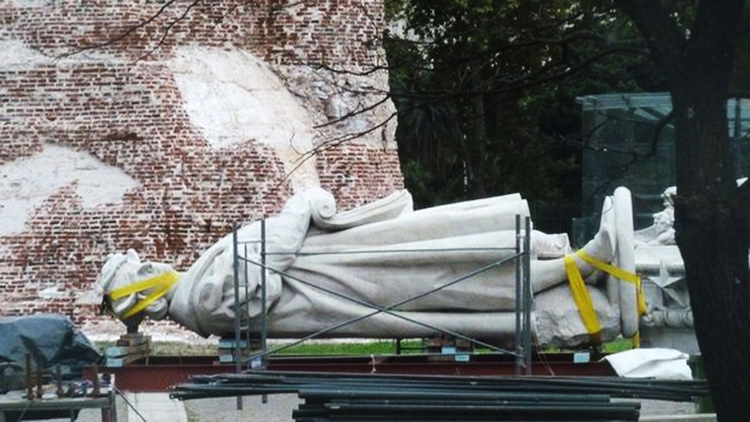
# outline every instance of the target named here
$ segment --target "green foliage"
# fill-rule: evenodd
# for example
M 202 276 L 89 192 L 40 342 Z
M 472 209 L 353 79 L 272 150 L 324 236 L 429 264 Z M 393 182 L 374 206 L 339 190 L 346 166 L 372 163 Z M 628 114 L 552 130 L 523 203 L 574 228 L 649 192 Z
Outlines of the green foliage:
M 618 338 L 610 342 L 603 343 L 599 346 L 599 350 L 603 353 L 608 354 L 616 353 L 632 349 L 633 347 L 633 341 L 622 337 L 618 337 Z M 566 349 L 552 346 L 548 346 L 542 351 L 545 353 L 569 353 L 573 349 Z
M 615 45 L 639 42 L 632 24 L 607 1 L 534 0 L 529 2 L 488 0 L 387 0 L 387 19 L 402 28 L 402 34 L 386 34 L 385 45 L 391 67 L 391 88 L 399 114 L 398 140 L 403 173 L 418 207 L 519 191 L 531 199 L 575 198 L 580 196 L 579 148 L 558 140 L 577 137 L 580 132 L 580 110 L 575 101 L 576 96 L 609 92 L 661 89 L 663 84 L 654 74 L 649 61 L 640 56 L 603 54 Z
M 732 95 L 737 96 L 741 96 L 747 98 L 750 91 L 750 7 L 744 7 L 743 24 L 740 29 L 741 33 L 737 41 L 738 43 L 737 52 L 734 64 L 734 69 L 732 73 L 731 83 Z
M 615 353 L 624 351 L 629 350 L 633 348 L 633 344 L 632 340 L 621 337 L 613 341 L 603 344 L 601 348 L 602 352 L 607 353 Z
M 218 344 L 214 343 L 191 343 L 181 342 L 159 341 L 154 341 L 151 345 L 150 356 L 189 356 L 216 355 L 218 352 Z M 107 348 L 115 346 L 115 342 L 111 341 L 99 341 L 94 343 L 94 347 L 103 355 Z
M 373 340 L 371 341 L 351 342 L 329 341 L 319 341 L 303 343 L 278 352 L 279 355 L 368 355 L 372 354 L 379 355 L 396 354 L 396 340 Z M 158 341 L 152 343 L 151 356 L 207 356 L 218 355 L 219 350 L 218 343 L 195 343 Z M 419 352 L 421 345 L 421 340 L 403 340 L 402 345 L 402 353 L 406 354 Z M 108 347 L 112 347 L 116 343 L 109 341 L 100 341 L 93 345 L 103 354 Z M 273 340 L 268 347 L 273 348 L 283 344 Z
M 377 340 L 373 341 L 351 342 L 343 342 L 331 341 L 304 343 L 281 351 L 277 354 L 284 355 L 383 355 L 396 354 L 396 342 L 393 340 Z M 409 340 L 401 342 L 405 353 L 413 353 L 421 344 L 419 340 Z

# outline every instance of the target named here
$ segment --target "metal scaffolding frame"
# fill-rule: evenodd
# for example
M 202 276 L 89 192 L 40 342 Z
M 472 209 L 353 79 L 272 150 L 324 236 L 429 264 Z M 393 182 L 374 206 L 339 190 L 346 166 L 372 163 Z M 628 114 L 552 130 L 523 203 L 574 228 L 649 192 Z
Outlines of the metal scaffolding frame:
M 241 372 L 244 363 L 254 369 L 266 369 L 268 356 L 280 351 L 300 344 L 312 339 L 321 337 L 330 332 L 381 313 L 385 313 L 413 324 L 419 325 L 450 336 L 468 341 L 475 345 L 488 348 L 498 353 L 514 355 L 516 359 L 516 375 L 531 375 L 531 324 L 532 290 L 530 278 L 530 241 L 531 225 L 530 218 L 516 215 L 516 244 L 514 248 L 480 248 L 434 249 L 387 251 L 395 253 L 402 252 L 434 252 L 456 250 L 511 250 L 515 252 L 512 256 L 490 263 L 437 287 L 384 307 L 372 304 L 314 284 L 267 265 L 267 256 L 275 253 L 266 249 L 266 219 L 260 220 L 261 237 L 257 240 L 240 242 L 238 238 L 239 224 L 233 225 L 234 280 L 235 316 L 234 327 L 235 331 L 234 358 L 237 372 Z M 516 272 L 516 291 L 514 351 L 509 351 L 470 337 L 396 313 L 398 307 L 430 295 L 510 261 L 515 263 Z M 266 270 L 271 271 L 324 292 L 369 308 L 374 311 L 339 322 L 289 343 L 270 349 L 268 347 Z M 249 284 L 240 282 L 240 265 L 244 262 L 245 280 L 248 279 L 248 264 L 258 267 L 260 272 L 261 302 L 260 328 L 260 350 L 246 358 L 242 356 L 243 348 L 248 349 L 251 343 L 249 324 L 250 320 L 248 306 L 243 313 L 239 294 L 243 288 L 246 300 L 249 296 Z M 260 260 L 256 261 L 248 258 L 248 244 L 256 244 L 260 246 Z M 326 252 L 326 254 L 342 254 L 387 252 L 382 250 L 357 250 L 359 251 Z M 242 319 L 246 319 L 245 339 L 242 338 Z M 240 246 L 244 249 L 241 255 Z

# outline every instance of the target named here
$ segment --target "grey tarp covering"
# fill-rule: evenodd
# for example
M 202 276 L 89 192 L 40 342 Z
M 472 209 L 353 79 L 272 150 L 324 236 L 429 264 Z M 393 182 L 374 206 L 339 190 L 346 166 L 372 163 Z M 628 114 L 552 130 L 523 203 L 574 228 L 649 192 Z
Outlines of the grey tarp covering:
M 66 316 L 52 314 L 36 315 L 4 318 L 0 319 L 0 363 L 7 362 L 15 362 L 25 367 L 25 354 L 30 354 L 35 364 L 46 368 L 57 365 L 68 367 L 74 371 L 78 368 L 99 362 L 102 357 L 89 341 L 74 325 Z

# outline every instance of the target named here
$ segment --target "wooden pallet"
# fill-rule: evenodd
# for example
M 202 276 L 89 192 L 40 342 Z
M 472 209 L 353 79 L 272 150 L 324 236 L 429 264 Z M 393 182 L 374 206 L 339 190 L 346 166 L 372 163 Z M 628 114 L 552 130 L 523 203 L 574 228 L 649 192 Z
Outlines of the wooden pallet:
M 438 337 L 427 340 L 426 344 L 427 344 L 428 361 L 468 361 L 470 355 L 473 351 L 473 344 L 467 340 L 461 339 L 441 337 Z
M 235 362 L 235 339 L 231 338 L 222 338 L 219 342 L 218 353 L 220 363 L 228 363 Z M 259 340 L 250 340 L 249 346 L 247 340 L 242 339 L 239 343 L 240 355 L 240 359 L 244 361 L 246 359 L 254 352 L 260 351 L 261 347 Z
M 105 350 L 106 364 L 107 367 L 121 367 L 149 356 L 151 351 L 151 337 L 139 333 L 127 334 L 122 336 L 116 341 L 115 346 L 109 347 Z

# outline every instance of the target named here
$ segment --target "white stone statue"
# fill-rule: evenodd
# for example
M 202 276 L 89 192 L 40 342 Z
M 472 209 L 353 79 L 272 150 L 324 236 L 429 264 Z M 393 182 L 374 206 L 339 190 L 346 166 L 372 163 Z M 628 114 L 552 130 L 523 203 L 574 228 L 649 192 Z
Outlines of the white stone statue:
M 645 345 L 676 348 L 689 353 L 700 353 L 693 331 L 694 324 L 689 295 L 685 279 L 684 262 L 675 241 L 673 197 L 677 194 L 677 188 L 673 186 L 666 189 L 662 195 L 664 210 L 653 214 L 654 224 L 634 233 L 634 260 L 636 271 L 643 280 L 645 298 L 648 305 L 647 311 L 640 320 L 640 328 Z M 746 178 L 737 180 L 738 186 L 746 182 Z
M 314 288 L 307 282 L 380 307 L 387 307 L 448 283 L 482 267 L 513 255 L 516 242 L 515 219 L 529 215 L 527 202 L 516 194 L 413 211 L 410 194 L 404 191 L 351 211 L 337 213 L 333 196 L 316 187 L 293 195 L 279 214 L 266 220 L 268 336 L 279 338 L 297 338 L 361 315 L 372 313 L 373 309 Z M 159 287 L 167 292 L 140 311 L 152 319 L 168 318 L 203 336 L 232 334 L 235 314 L 233 241 L 231 233 L 206 250 L 194 264 L 182 272 L 175 272 L 168 263 L 142 262 L 134 251 L 109 256 L 97 281 L 106 293 L 121 292 L 112 302 L 113 312 L 122 319 Z M 515 264 L 513 260 L 394 309 L 400 315 L 476 338 L 512 341 L 515 327 Z M 566 235 L 548 235 L 534 230 L 531 235 L 531 279 L 534 296 L 532 328 L 540 344 L 574 345 L 586 342 L 589 338 L 570 293 L 563 257 L 571 252 Z M 572 255 L 585 279 L 600 323 L 602 340 L 614 339 L 621 332 L 620 313 L 621 301 L 611 284 L 592 276 L 595 270 L 576 255 Z M 381 313 L 325 334 L 330 337 L 410 338 L 435 335 L 435 330 Z M 240 283 L 248 283 L 249 296 L 240 288 L 242 311 L 250 316 L 250 330 L 258 330 L 261 307 L 261 267 L 241 260 Z M 583 248 L 590 255 L 606 263 L 616 260 L 616 220 L 607 213 L 597 236 Z M 238 229 L 240 256 L 247 250 L 247 259 L 260 263 L 261 243 L 260 222 L 256 222 Z M 165 284 L 123 295 L 121 289 L 155 277 Z
M 675 245 L 674 214 L 674 208 L 672 198 L 676 193 L 676 187 L 668 187 L 662 194 L 663 204 L 664 208 L 663 210 L 653 214 L 653 225 L 641 230 L 639 230 L 634 233 L 636 245 L 639 246 L 647 245 L 651 246 L 666 245 Z

